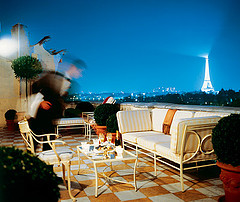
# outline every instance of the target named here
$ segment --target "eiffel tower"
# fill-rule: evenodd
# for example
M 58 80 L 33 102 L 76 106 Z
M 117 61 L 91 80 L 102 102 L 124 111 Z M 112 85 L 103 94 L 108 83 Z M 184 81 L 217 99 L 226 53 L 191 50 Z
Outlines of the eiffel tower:
M 214 89 L 210 80 L 209 67 L 208 57 L 206 57 L 205 70 L 205 75 L 203 84 L 201 90 L 202 91 L 207 93 L 214 92 Z

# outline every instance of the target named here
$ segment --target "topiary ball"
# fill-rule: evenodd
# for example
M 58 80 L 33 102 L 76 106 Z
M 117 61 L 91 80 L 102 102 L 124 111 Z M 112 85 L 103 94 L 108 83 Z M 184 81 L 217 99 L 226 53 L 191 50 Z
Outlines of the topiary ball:
M 14 147 L 0 147 L 0 197 L 0 201 L 28 201 L 26 202 L 35 201 L 39 202 L 46 201 L 53 201 L 57 202 L 60 197 L 59 187 L 58 186 L 62 181 L 53 171 L 53 167 L 40 160 L 38 157 L 31 153 L 20 150 Z
M 95 110 L 94 111 L 94 118 L 97 124 L 97 125 L 102 126 L 106 126 L 106 122 L 109 116 L 113 114 L 116 114 L 119 110 L 120 109 L 119 105 L 115 104 L 102 104 L 98 106 L 97 106 Z
M 118 125 L 116 114 L 111 114 L 113 115 L 110 115 L 106 122 L 107 130 L 108 132 L 112 133 L 116 133 L 117 130 L 119 130 Z
M 240 154 L 239 156 L 240 148 L 240 114 L 232 114 L 219 120 L 218 124 L 215 127 L 212 132 L 212 142 L 214 150 L 214 151 L 217 156 L 218 161 L 222 162 L 223 163 L 230 164 L 233 166 L 239 166 L 240 164 Z

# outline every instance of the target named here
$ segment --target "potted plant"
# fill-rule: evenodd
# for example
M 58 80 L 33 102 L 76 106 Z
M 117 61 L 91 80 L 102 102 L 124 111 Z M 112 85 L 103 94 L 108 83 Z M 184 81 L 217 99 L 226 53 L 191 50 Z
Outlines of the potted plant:
M 217 155 L 217 165 L 221 168 L 221 172 L 220 177 L 223 182 L 225 193 L 225 201 L 229 201 L 233 202 L 235 201 L 239 201 L 240 195 L 240 154 L 239 156 L 240 148 L 240 114 L 232 114 L 224 118 L 220 119 L 218 123 L 212 132 L 212 142 L 215 154 Z
M 6 124 L 7 122 L 7 127 L 9 131 L 15 131 L 16 127 L 15 120 L 17 117 L 16 112 L 17 114 L 17 111 L 13 109 L 9 109 L 5 114 Z
M 95 128 L 96 128 L 96 132 L 97 134 L 102 133 L 106 135 L 106 122 L 110 115 L 115 114 L 120 110 L 119 105 L 115 104 L 100 104 L 99 107 L 98 105 L 94 111 L 94 117 L 96 124 L 97 124 Z
M 14 71 L 15 75 L 16 78 L 25 79 L 26 83 L 26 99 L 28 95 L 27 87 L 28 81 L 35 78 L 36 77 L 41 73 L 43 69 L 40 61 L 36 58 L 26 55 L 27 56 L 22 56 L 12 61 L 12 63 L 11 67 Z
M 110 115 L 106 122 L 107 132 L 111 133 L 112 135 L 112 143 L 114 143 L 115 142 L 116 132 L 117 131 L 119 130 L 118 125 L 116 114 L 111 114 L 113 115 Z
M 53 167 L 40 160 L 38 157 L 31 153 L 18 149 L 14 147 L 0 147 L 0 177 L 1 181 L 0 186 L 0 193 L 2 201 L 35 201 L 39 202 L 46 201 L 53 201 L 57 202 L 60 197 L 60 190 L 58 186 L 62 181 L 62 179 L 57 177 L 53 170 Z

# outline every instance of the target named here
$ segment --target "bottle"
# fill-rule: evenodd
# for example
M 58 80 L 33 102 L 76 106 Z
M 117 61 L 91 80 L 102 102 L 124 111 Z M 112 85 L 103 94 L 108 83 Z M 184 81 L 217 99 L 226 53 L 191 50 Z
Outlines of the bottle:
M 115 145 L 116 146 L 121 146 L 121 141 L 119 136 L 119 132 L 117 130 L 116 132 Z

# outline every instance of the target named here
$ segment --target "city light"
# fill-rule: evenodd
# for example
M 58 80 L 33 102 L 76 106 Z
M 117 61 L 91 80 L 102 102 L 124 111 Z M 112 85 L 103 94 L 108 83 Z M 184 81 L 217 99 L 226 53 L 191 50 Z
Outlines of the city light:
M 17 51 L 17 42 L 15 40 L 7 38 L 3 38 L 5 39 L 0 39 L 0 56 L 5 57 L 11 56 L 13 54 Z

